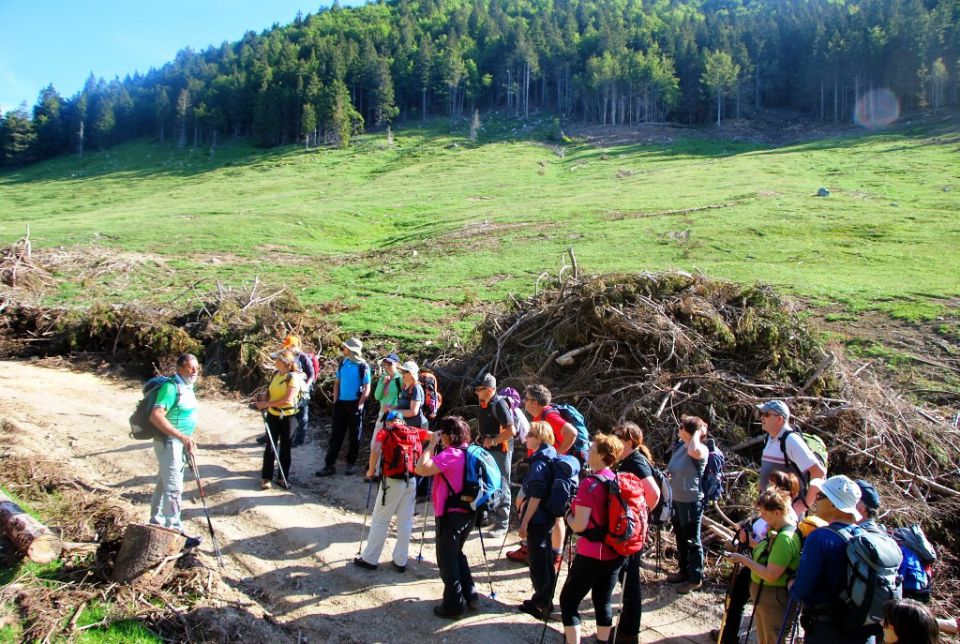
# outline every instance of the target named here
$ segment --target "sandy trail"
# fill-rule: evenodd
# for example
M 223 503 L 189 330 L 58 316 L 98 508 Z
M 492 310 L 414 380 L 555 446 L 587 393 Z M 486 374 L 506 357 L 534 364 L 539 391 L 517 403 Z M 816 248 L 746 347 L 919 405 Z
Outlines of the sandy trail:
M 418 515 L 407 573 L 399 574 L 389 564 L 369 573 L 350 564 L 357 552 L 367 488 L 359 476 L 318 479 L 313 476 L 320 463 L 316 440 L 294 450 L 292 472 L 293 492 L 258 489 L 261 449 L 254 440 L 263 430 L 260 416 L 234 401 L 201 397 L 198 462 L 215 528 L 226 562 L 223 580 L 259 604 L 271 618 L 308 642 L 539 642 L 542 625 L 514 608 L 531 593 L 526 569 L 497 556 L 501 545 L 486 543 L 490 566 L 485 565 L 476 532 L 465 547 L 483 598 L 480 610 L 457 622 L 436 619 L 431 610 L 443 594 L 432 547 L 433 520 L 428 521 L 423 562 L 416 562 L 423 515 Z M 150 443 L 129 439 L 127 419 L 140 396 L 139 384 L 58 368 L 0 361 L 0 418 L 13 421 L 33 437 L 27 443 L 40 456 L 60 460 L 84 476 L 114 490 L 140 509 L 146 521 L 156 464 Z M 712 593 L 695 593 L 679 601 L 670 586 L 649 583 L 645 588 L 642 642 L 707 642 L 709 629 L 718 622 L 722 598 Z M 203 551 L 213 553 L 195 484 L 188 475 L 183 515 L 191 533 L 204 536 Z M 585 637 L 594 633 L 592 607 L 587 599 L 582 607 Z M 545 641 L 560 642 L 558 614 L 552 622 Z M 387 563 L 394 542 L 389 537 L 381 559 Z M 517 543 L 515 532 L 507 537 L 505 552 Z M 493 583 L 497 598 L 491 598 L 489 581 Z

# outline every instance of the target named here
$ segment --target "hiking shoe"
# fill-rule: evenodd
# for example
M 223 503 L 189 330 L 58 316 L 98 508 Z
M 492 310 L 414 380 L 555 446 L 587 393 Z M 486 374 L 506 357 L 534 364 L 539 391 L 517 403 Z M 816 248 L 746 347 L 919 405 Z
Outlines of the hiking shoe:
M 345 469 L 345 475 L 352 475 L 356 474 L 358 470 L 356 466 L 352 464 L 348 464 L 346 468 Z
M 477 593 L 472 596 L 467 598 L 467 608 L 472 611 L 475 611 L 479 609 L 480 597 Z
M 276 482 L 277 487 L 284 489 L 289 491 L 291 488 L 289 481 L 289 480 L 284 481 L 284 479 L 281 479 L 277 481 Z
M 500 539 L 504 537 L 507 532 L 507 528 L 493 528 L 486 532 L 486 537 L 493 539 Z
M 199 537 L 194 537 L 181 533 L 186 538 L 185 543 L 183 549 L 190 549 L 198 547 L 201 545 L 202 539 Z
M 527 564 L 528 562 L 528 549 L 526 545 L 521 545 L 518 549 L 506 553 L 506 557 L 510 560 L 518 563 Z
M 406 565 L 400 565 L 394 562 L 391 562 L 396 572 L 401 573 L 405 573 L 406 569 L 407 569 Z
M 438 617 L 451 619 L 456 620 L 461 619 L 464 615 L 464 611 L 462 610 L 458 612 L 450 611 L 445 610 L 442 606 L 443 605 L 433 606 L 433 611 L 434 615 Z
M 677 588 L 677 594 L 684 595 L 689 593 L 702 587 L 702 581 L 698 581 L 696 582 L 688 582 L 682 585 Z
M 517 607 L 519 611 L 530 615 L 538 620 L 542 620 L 548 617 L 552 612 L 552 607 L 548 608 L 539 606 L 527 600 L 526 600 Z
M 368 570 L 378 570 L 378 565 L 370 563 L 358 556 L 353 561 L 354 565 L 361 568 Z
M 683 583 L 687 582 L 688 578 L 687 574 L 678 572 L 667 574 L 666 579 L 667 583 L 675 584 L 679 583 Z
M 270 489 L 272 484 L 270 480 L 268 479 L 262 479 L 261 482 L 260 487 L 262 490 L 266 490 Z
M 325 466 L 324 468 L 315 472 L 315 476 L 320 477 L 325 477 L 330 476 L 336 474 L 336 469 L 332 466 Z

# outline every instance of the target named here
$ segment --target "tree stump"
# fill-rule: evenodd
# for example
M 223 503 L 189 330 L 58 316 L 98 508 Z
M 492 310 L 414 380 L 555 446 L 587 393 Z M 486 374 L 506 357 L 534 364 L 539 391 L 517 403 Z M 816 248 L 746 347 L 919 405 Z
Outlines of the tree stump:
M 61 539 L 41 523 L 25 512 L 14 502 L 0 491 L 0 530 L 15 547 L 21 553 L 34 562 L 43 564 L 52 562 L 60 556 L 62 549 Z
M 177 530 L 150 524 L 129 524 L 126 529 L 123 542 L 117 556 L 112 575 L 113 580 L 120 583 L 127 583 L 138 579 L 142 581 L 152 580 L 170 567 L 184 547 L 185 537 Z

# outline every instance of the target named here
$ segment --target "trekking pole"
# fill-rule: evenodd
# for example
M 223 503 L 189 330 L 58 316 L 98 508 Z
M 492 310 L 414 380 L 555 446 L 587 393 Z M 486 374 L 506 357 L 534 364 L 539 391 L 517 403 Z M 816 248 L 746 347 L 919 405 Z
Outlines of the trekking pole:
M 490 599 L 496 599 L 496 594 L 494 588 L 493 589 L 492 576 L 489 561 L 486 553 L 483 535 L 479 522 L 477 525 L 478 534 L 480 538 L 481 546 L 482 551 L 487 572 L 488 582 L 490 589 Z
M 560 564 L 557 566 L 556 573 L 551 590 L 549 601 L 552 604 L 556 589 L 559 579 L 559 575 L 562 568 L 562 558 Z M 550 617 L 550 613 L 545 613 L 543 620 L 543 626 L 540 640 L 540 644 L 543 644 L 548 624 Z M 564 542 L 562 546 L 563 552 L 568 550 L 572 531 L 568 528 L 565 532 Z M 568 576 L 569 578 L 570 562 L 568 558 Z
M 796 604 L 795 600 L 792 596 L 788 594 L 788 603 L 784 613 L 784 615 L 781 626 L 778 633 L 776 644 L 783 644 L 784 642 L 785 631 L 789 625 L 789 630 L 793 631 L 792 613 L 795 612 Z
M 748 644 L 751 630 L 753 625 L 756 612 L 764 587 L 764 583 L 762 579 L 758 586 L 758 590 L 757 595 L 753 602 L 753 606 L 745 635 L 743 639 L 743 644 Z
M 419 552 L 416 558 L 418 562 L 423 562 L 423 555 L 422 555 L 425 538 L 425 533 L 427 525 L 427 520 L 430 491 L 432 487 L 432 478 L 428 480 L 427 498 L 424 502 L 422 531 L 421 535 Z
M 219 566 L 223 569 L 224 565 L 221 553 L 214 531 L 211 518 L 206 504 L 205 495 L 198 468 L 193 453 L 188 451 L 188 459 L 198 487 L 198 489 L 212 542 Z
M 368 485 L 368 493 L 366 499 L 365 509 L 361 531 L 361 536 L 359 544 L 357 556 L 361 556 L 363 543 L 365 537 L 367 517 L 369 513 L 371 496 L 373 484 L 373 479 L 372 477 Z
M 621 570 L 624 574 L 620 578 L 621 591 L 616 620 L 614 622 L 608 637 L 608 642 L 612 643 L 616 641 L 616 635 L 622 618 L 623 600 L 626 571 L 627 562 L 629 558 L 625 558 Z
M 288 491 L 292 491 L 283 469 L 276 446 L 275 442 L 270 432 L 269 426 L 267 422 L 267 411 L 262 412 L 266 435 L 280 474 L 284 486 Z
M 718 637 L 717 644 L 721 644 L 724 638 L 724 634 L 727 627 L 728 613 L 732 600 L 732 595 L 735 584 L 740 571 L 740 562 L 734 564 L 728 584 L 724 600 L 724 605 Z

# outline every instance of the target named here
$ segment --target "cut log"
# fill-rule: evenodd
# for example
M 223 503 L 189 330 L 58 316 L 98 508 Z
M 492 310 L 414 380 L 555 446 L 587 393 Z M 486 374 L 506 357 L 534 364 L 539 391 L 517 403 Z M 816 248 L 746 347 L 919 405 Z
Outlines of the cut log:
M 15 547 L 21 553 L 32 561 L 43 564 L 52 562 L 60 556 L 62 549 L 61 539 L 41 523 L 28 514 L 0 490 L 0 530 Z
M 177 530 L 149 524 L 129 524 L 126 529 L 123 542 L 117 556 L 112 576 L 113 580 L 120 583 L 128 583 L 135 580 L 142 581 L 152 580 L 165 571 L 180 554 L 185 544 L 185 537 Z

